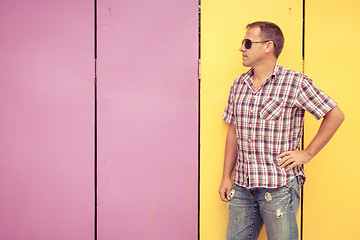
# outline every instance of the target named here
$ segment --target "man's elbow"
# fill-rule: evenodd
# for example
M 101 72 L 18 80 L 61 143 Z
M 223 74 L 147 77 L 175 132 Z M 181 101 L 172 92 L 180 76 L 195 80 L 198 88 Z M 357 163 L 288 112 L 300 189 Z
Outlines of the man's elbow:
M 345 119 L 345 115 L 337 105 L 336 107 L 329 112 L 323 117 L 326 118 L 330 118 L 336 121 L 340 126 Z
M 340 114 L 339 118 L 341 123 L 345 120 L 345 115 L 340 109 Z

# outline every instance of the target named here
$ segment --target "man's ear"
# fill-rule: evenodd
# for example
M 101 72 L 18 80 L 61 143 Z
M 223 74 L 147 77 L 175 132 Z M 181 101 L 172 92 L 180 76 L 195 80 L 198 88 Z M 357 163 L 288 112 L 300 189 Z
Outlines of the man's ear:
M 275 47 L 273 42 L 271 41 L 267 42 L 266 45 L 265 52 L 267 53 L 271 53 L 269 52 L 274 51 L 274 47 Z

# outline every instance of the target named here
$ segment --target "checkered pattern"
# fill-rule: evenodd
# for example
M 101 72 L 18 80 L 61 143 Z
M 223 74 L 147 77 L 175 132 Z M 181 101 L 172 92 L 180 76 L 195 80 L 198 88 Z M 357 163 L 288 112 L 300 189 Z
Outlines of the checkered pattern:
M 251 69 L 237 78 L 232 85 L 226 108 L 223 117 L 224 121 L 236 126 L 236 134 L 238 146 L 238 154 L 234 177 L 235 184 L 248 188 L 262 187 L 267 188 L 277 188 L 285 185 L 296 176 L 301 176 L 302 182 L 306 179 L 302 167 L 298 166 L 289 171 L 286 171 L 277 166 L 278 160 L 276 156 L 285 151 L 299 150 L 301 139 L 303 135 L 304 114 L 306 110 L 319 119 L 336 106 L 335 102 L 323 92 L 315 86 L 311 79 L 300 73 L 282 67 L 277 63 L 273 73 L 256 92 L 253 88 L 253 69 Z

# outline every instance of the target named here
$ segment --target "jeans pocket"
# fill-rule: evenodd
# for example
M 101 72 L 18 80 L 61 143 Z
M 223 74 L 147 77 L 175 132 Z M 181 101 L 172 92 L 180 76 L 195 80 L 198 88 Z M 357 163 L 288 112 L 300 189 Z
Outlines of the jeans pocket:
M 287 188 L 290 193 L 296 193 L 299 197 L 301 193 L 301 186 L 300 182 L 298 178 L 299 178 L 297 175 L 296 177 L 286 184 L 284 187 Z

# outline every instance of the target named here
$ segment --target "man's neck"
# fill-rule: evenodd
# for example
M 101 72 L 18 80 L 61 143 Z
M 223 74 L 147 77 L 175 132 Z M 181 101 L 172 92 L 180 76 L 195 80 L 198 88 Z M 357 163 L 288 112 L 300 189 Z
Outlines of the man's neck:
M 262 84 L 269 76 L 271 76 L 274 71 L 276 64 L 277 60 L 273 60 L 253 67 L 254 71 L 254 83 L 255 81 Z

